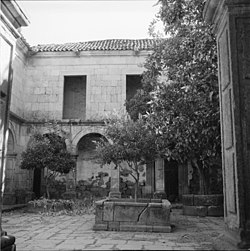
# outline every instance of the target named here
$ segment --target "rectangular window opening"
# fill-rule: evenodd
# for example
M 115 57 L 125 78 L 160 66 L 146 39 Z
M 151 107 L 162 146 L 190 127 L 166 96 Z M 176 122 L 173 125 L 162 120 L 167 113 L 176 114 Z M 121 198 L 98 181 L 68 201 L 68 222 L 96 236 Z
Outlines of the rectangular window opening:
M 140 75 L 126 75 L 126 99 L 127 101 L 131 99 L 135 95 L 137 90 L 142 88 L 142 76 Z
M 64 79 L 64 86 L 63 107 L 63 119 L 78 119 L 85 120 L 86 118 L 86 81 L 87 77 L 85 76 L 65 76 Z

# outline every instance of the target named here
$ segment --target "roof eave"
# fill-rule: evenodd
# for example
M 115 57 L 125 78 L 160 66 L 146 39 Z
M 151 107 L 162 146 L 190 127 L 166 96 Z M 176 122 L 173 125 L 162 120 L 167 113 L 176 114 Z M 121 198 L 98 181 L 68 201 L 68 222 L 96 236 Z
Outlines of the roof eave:
M 28 26 L 30 22 L 22 10 L 16 2 L 17 1 L 1 1 L 1 9 L 3 13 L 15 28 L 17 29 L 24 26 Z

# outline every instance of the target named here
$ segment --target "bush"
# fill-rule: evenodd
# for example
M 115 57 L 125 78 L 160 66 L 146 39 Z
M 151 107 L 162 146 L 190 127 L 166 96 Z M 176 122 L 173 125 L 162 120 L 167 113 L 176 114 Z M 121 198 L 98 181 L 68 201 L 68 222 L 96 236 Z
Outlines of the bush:
M 60 215 L 64 214 L 71 215 L 79 215 L 90 214 L 94 213 L 94 201 L 95 201 L 93 197 L 87 197 L 81 200 L 79 199 L 70 200 L 58 199 L 59 200 L 43 198 L 36 200 L 30 201 L 28 204 L 33 205 L 34 211 L 44 215 Z

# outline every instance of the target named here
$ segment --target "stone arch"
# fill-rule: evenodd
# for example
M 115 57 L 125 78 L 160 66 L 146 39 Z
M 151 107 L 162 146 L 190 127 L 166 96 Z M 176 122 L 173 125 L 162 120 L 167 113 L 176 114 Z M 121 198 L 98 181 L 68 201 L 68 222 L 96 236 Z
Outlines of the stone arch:
M 9 121 L 8 132 L 8 143 L 10 140 L 13 144 L 14 149 L 13 149 L 12 153 L 14 153 L 17 149 L 16 150 L 17 143 L 16 132 L 15 127 L 12 121 Z M 8 148 L 7 151 L 8 152 L 9 152 Z
M 12 154 L 16 153 L 15 152 L 15 141 L 16 143 L 15 139 L 14 134 L 11 129 L 8 129 L 8 134 L 7 149 L 7 155 Z
M 62 138 L 65 138 L 65 143 L 66 148 L 70 153 L 71 151 L 71 147 L 70 140 L 66 137 L 65 137 L 65 133 L 64 135 L 63 131 L 59 130 L 55 131 L 51 130 L 51 128 L 45 128 L 47 127 L 43 128 L 40 131 L 40 133 L 44 135 L 44 134 L 55 133 Z
M 77 154 L 77 147 L 78 143 L 85 135 L 92 134 L 99 134 L 105 137 L 106 138 L 104 134 L 104 128 L 102 127 L 96 127 L 94 128 L 90 127 L 85 130 L 81 130 L 73 137 L 72 142 L 72 149 L 71 147 L 72 154 L 78 155 Z
M 90 133 L 86 134 L 79 140 L 76 148 L 77 152 L 78 155 L 80 150 L 86 149 L 85 150 L 95 149 L 95 145 L 94 141 L 98 141 L 100 139 L 104 138 L 106 141 L 106 137 L 99 133 Z
M 5 180 L 4 185 L 3 204 L 15 204 L 15 200 L 14 193 L 16 188 L 17 178 L 16 167 L 15 169 L 16 161 L 16 155 L 15 151 L 16 149 L 15 144 L 16 146 L 15 135 L 10 127 L 8 131 L 7 152 L 6 157 Z
M 83 136 L 78 142 L 76 148 L 77 157 L 76 176 L 76 180 L 79 186 L 83 185 L 84 189 L 88 186 L 87 190 L 92 192 L 98 196 L 107 196 L 109 189 L 109 180 L 111 172 L 109 165 L 101 166 L 101 164 L 96 161 L 95 151 L 96 147 L 94 141 L 98 141 L 102 138 L 107 139 L 102 134 L 98 133 L 88 133 Z

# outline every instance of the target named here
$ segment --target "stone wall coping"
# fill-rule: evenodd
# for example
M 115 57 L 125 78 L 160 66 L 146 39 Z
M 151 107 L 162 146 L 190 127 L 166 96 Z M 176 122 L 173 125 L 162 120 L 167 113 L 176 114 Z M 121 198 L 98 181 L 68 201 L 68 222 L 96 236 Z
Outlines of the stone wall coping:
M 148 203 L 148 207 L 150 208 L 155 207 L 162 207 L 163 202 L 162 204 L 162 202 L 158 203 Z
M 181 196 L 190 197 L 197 197 L 195 198 L 204 197 L 223 197 L 223 194 L 207 194 L 203 195 L 193 194 L 184 194 Z
M 104 202 L 108 200 L 106 199 L 101 200 L 95 201 L 95 205 L 103 205 Z
M 137 202 L 133 201 L 135 202 L 118 201 L 105 201 L 104 204 L 114 204 L 116 206 L 125 206 L 144 207 L 148 205 L 149 204 L 151 203 L 141 202 Z
M 153 199 L 143 198 L 139 198 L 138 197 L 137 202 L 150 203 L 161 203 L 162 201 L 162 199 Z M 113 199 L 108 199 L 109 201 L 122 202 L 135 202 L 135 200 L 134 199 L 122 198 L 111 198 Z
M 148 201 L 143 202 L 139 201 L 129 200 L 123 199 L 125 200 L 119 199 L 111 199 L 113 200 L 108 199 L 104 199 L 95 202 L 95 205 L 100 206 L 107 205 L 120 206 L 129 206 L 140 207 L 144 207 L 148 206 L 150 208 L 160 208 L 166 204 L 166 202 L 162 201 L 156 202 L 150 202 L 150 200 Z M 169 204 L 167 204 L 167 205 L 171 206 L 170 202 Z
M 77 54 L 77 57 L 87 57 L 92 56 L 90 57 L 97 56 L 135 56 L 134 53 L 134 51 L 130 50 L 126 50 L 128 51 L 82 51 Z M 48 58 L 69 57 L 76 57 L 76 53 L 74 52 L 68 51 L 65 51 L 61 52 L 33 52 L 32 57 L 35 58 Z M 139 54 L 139 56 L 147 56 L 153 50 L 141 50 Z

